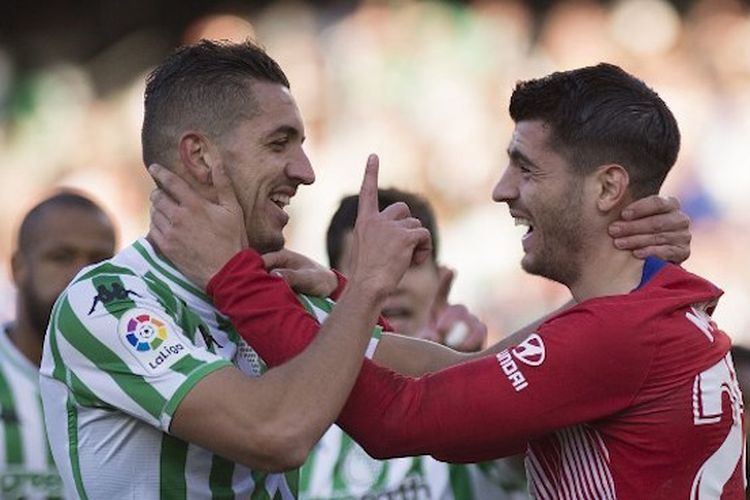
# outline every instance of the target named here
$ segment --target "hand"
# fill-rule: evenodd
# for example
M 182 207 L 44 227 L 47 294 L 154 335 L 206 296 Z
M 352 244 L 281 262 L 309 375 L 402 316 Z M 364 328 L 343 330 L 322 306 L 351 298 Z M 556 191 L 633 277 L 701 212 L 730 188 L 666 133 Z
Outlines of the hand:
M 466 352 L 475 352 L 481 350 L 486 342 L 487 332 L 487 327 L 463 305 L 448 304 L 448 298 L 455 275 L 453 271 L 441 265 L 438 270 L 440 277 L 440 282 L 437 294 L 432 306 L 429 323 L 417 334 L 418 337 L 440 343 L 459 351 Z
M 210 279 L 239 251 L 249 246 L 244 223 L 243 213 L 230 182 L 220 164 L 212 167 L 211 176 L 219 200 L 215 203 L 198 194 L 185 180 L 162 166 L 155 164 L 149 167 L 149 172 L 154 178 L 158 186 L 151 196 L 151 224 L 149 237 L 161 253 L 195 284 L 205 290 Z
M 609 227 L 609 234 L 615 238 L 614 243 L 618 249 L 631 250 L 634 256 L 638 258 L 653 256 L 679 264 L 685 261 L 690 256 L 690 244 L 691 238 L 689 217 L 680 210 L 680 201 L 673 197 L 664 198 L 657 195 L 653 195 L 636 201 L 625 207 L 621 215 L 621 219 L 612 223 Z
M 280 276 L 297 292 L 315 296 L 326 297 L 333 293 L 338 286 L 338 281 L 335 273 L 326 267 L 303 255 L 286 249 L 268 253 L 262 256 L 266 269 Z
M 396 286 L 411 263 L 420 264 L 431 255 L 431 239 L 429 231 L 422 226 L 419 220 L 411 216 L 408 206 L 404 203 L 395 203 L 385 208 L 381 213 L 378 209 L 378 172 L 379 164 L 377 155 L 369 155 L 358 203 L 358 216 L 353 230 L 351 266 L 349 285 L 364 285 L 379 298 L 384 299 Z

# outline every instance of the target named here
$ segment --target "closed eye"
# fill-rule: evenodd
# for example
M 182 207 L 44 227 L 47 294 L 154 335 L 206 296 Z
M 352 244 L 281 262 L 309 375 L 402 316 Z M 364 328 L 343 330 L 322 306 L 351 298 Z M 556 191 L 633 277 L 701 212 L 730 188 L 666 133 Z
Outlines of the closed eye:
M 289 138 L 290 137 L 286 136 L 285 137 L 275 140 L 270 143 L 271 148 L 275 151 L 283 151 L 285 147 L 289 144 Z

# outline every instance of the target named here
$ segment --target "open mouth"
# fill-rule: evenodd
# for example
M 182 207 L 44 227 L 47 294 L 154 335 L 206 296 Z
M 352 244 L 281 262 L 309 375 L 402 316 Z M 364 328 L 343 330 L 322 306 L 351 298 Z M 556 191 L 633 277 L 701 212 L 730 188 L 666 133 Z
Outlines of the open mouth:
M 270 196 L 270 200 L 283 210 L 290 204 L 291 196 L 287 194 L 279 193 L 275 193 Z
M 514 217 L 514 221 L 516 226 L 526 226 L 528 231 L 523 235 L 522 240 L 524 240 L 530 237 L 534 230 L 534 226 L 532 225 L 531 221 L 525 218 L 521 217 Z

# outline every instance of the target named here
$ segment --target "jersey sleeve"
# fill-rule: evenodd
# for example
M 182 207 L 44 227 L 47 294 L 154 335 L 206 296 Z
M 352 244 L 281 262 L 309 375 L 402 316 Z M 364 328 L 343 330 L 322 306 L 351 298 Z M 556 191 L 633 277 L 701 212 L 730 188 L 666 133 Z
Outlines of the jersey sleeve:
M 649 354 L 628 341 L 626 320 L 613 325 L 594 310 L 578 307 L 553 319 L 512 349 L 416 379 L 399 375 L 368 360 L 364 362 L 358 378 L 338 421 L 339 425 L 376 458 L 429 454 L 450 462 L 476 462 L 518 453 L 531 440 L 566 426 L 593 420 L 624 408 L 635 396 L 647 373 Z M 231 260 L 209 284 L 209 291 L 218 309 L 230 318 L 240 334 L 273 367 L 300 353 L 317 333 L 320 325 L 302 308 L 287 285 L 264 272 L 260 257 L 246 251 Z
M 232 363 L 193 342 L 198 324 L 180 301 L 163 293 L 156 295 L 144 280 L 131 274 L 100 274 L 79 281 L 69 287 L 56 304 L 48 335 L 53 361 L 46 374 L 65 384 L 76 403 L 83 406 L 97 406 L 120 410 L 167 432 L 174 412 L 187 393 L 206 375 Z
M 434 373 L 415 380 L 404 377 L 383 377 L 376 366 L 365 365 L 338 422 L 376 458 L 428 453 L 442 460 L 454 462 L 476 462 L 513 454 L 523 450 L 528 442 L 565 427 L 592 421 L 615 413 L 627 407 L 636 396 L 647 375 L 655 348 L 632 340 L 626 320 L 615 323 L 602 317 L 596 310 L 581 308 L 564 313 L 546 323 L 516 346 L 500 353 Z

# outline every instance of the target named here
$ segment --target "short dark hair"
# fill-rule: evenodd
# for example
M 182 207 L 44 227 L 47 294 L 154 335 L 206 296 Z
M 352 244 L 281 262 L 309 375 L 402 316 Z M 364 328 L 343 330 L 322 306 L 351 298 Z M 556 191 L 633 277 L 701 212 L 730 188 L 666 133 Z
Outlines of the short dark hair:
M 34 233 L 39 222 L 47 210 L 66 208 L 74 208 L 94 212 L 100 214 L 109 219 L 103 208 L 87 197 L 82 194 L 72 190 L 64 190 L 41 201 L 28 211 L 21 222 L 18 235 L 18 249 L 24 253 L 30 250 L 36 239 Z
M 349 195 L 342 199 L 338 208 L 331 219 L 327 232 L 327 251 L 330 265 L 335 268 L 340 267 L 342 257 L 344 236 L 354 228 L 358 211 L 358 195 Z M 432 235 L 432 259 L 436 262 L 439 236 L 434 214 L 431 206 L 426 199 L 416 194 L 396 189 L 378 189 L 379 210 L 382 210 L 393 203 L 402 202 L 408 206 L 413 217 L 417 218 Z
M 289 81 L 280 66 L 260 47 L 250 41 L 240 43 L 202 40 L 197 44 L 181 47 L 147 76 L 144 100 L 144 117 L 141 137 L 144 163 L 147 166 L 154 162 L 169 163 L 169 156 L 174 150 L 174 135 L 189 127 L 194 127 L 218 137 L 242 118 L 251 118 L 257 106 L 250 84 L 254 81 L 277 83 L 289 89 Z
M 731 353 L 735 366 L 746 366 L 750 367 L 750 349 L 744 346 L 735 344 L 731 348 Z
M 657 193 L 668 172 L 676 160 L 680 145 L 680 132 L 674 116 L 661 98 L 643 82 L 615 65 L 603 63 L 574 70 L 554 73 L 545 77 L 517 83 L 510 102 L 509 111 L 514 122 L 529 120 L 542 120 L 551 127 L 551 146 L 564 157 L 578 174 L 587 174 L 602 164 L 617 163 L 627 169 L 630 179 L 630 192 L 637 198 Z

